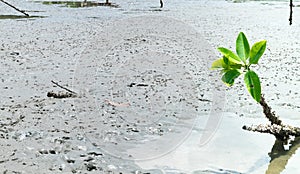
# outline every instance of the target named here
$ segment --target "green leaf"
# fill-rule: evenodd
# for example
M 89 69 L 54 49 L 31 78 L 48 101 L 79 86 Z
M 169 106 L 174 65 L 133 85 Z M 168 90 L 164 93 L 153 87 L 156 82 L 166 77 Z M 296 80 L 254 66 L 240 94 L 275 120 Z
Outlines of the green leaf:
M 259 78 L 257 74 L 253 71 L 249 70 L 245 75 L 244 77 L 244 81 L 248 90 L 249 94 L 250 93 L 254 100 L 257 100 L 255 101 L 260 102 L 261 94 L 261 87 Z
M 223 58 L 220 58 L 216 60 L 212 63 L 211 69 L 213 70 L 221 68 L 226 68 L 227 66 L 224 61 Z
M 227 57 L 225 56 L 223 56 L 223 60 L 226 65 L 229 65 L 229 61 Z
M 223 68 L 228 70 L 229 69 L 241 69 L 242 65 L 243 64 L 238 64 L 230 61 L 227 57 L 223 56 L 223 61 L 225 65 L 224 67 L 223 65 Z
M 234 80 L 241 74 L 238 70 L 234 69 L 233 70 L 229 70 L 225 72 L 226 73 L 222 76 L 222 80 L 226 85 L 231 86 L 234 84 Z
M 241 60 L 246 64 L 246 60 L 249 58 L 250 48 L 248 41 L 244 33 L 242 32 L 240 32 L 237 38 L 236 43 L 236 51 Z
M 221 47 L 217 49 L 219 50 L 219 51 L 232 62 L 239 64 L 240 64 L 241 60 L 239 56 L 238 56 L 230 50 L 226 48 Z
M 258 42 L 253 45 L 250 51 L 250 58 L 249 63 L 252 64 L 257 64 L 260 58 L 263 54 L 266 48 L 266 42 L 268 41 L 264 40 L 259 42 Z

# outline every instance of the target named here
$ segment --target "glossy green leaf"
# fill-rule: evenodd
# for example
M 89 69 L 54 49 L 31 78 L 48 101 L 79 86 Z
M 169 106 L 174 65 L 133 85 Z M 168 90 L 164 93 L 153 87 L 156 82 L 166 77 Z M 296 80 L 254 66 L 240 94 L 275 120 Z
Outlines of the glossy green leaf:
M 225 56 L 223 56 L 223 60 L 226 65 L 229 65 L 229 61 L 227 57 Z
M 266 42 L 268 41 L 264 40 L 259 42 L 258 42 L 253 45 L 250 51 L 250 56 L 249 63 L 252 64 L 257 64 L 260 58 L 263 54 L 266 48 Z
M 236 43 L 236 51 L 241 60 L 245 63 L 246 63 L 246 61 L 249 57 L 250 51 L 250 47 L 247 39 L 244 33 L 242 32 L 240 32 L 237 38 Z
M 223 61 L 225 65 L 223 68 L 226 69 L 241 69 L 242 65 L 243 64 L 238 64 L 230 61 L 227 57 L 223 56 Z
M 227 65 L 225 63 L 223 59 L 224 58 L 220 58 L 216 60 L 212 63 L 211 68 L 213 70 L 221 68 L 226 68 Z
M 240 56 L 238 56 L 230 50 L 226 48 L 221 47 L 217 49 L 219 50 L 219 51 L 232 62 L 239 64 L 241 61 L 242 60 L 238 57 Z
M 257 74 L 253 71 L 249 70 L 245 75 L 244 77 L 244 81 L 246 85 L 248 91 L 255 101 L 260 102 L 261 94 L 261 87 L 259 78 Z
M 234 69 L 226 71 L 224 75 L 222 76 L 222 80 L 226 85 L 231 86 L 234 84 L 234 80 L 241 74 L 238 70 Z

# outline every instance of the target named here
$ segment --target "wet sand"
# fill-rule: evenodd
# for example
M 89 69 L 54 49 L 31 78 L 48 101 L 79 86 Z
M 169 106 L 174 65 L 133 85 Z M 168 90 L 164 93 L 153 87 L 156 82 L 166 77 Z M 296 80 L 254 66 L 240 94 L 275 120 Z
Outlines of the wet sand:
M 224 171 L 228 173 L 261 173 L 267 170 L 270 159 L 269 155 L 275 138 L 269 135 L 246 132 L 241 129 L 244 124 L 265 123 L 261 109 L 247 94 L 241 81 L 237 81 L 233 88 L 227 89 L 213 78 L 217 73 L 208 71 L 210 63 L 220 55 L 214 49 L 219 46 L 232 47 L 239 31 L 244 31 L 251 43 L 263 39 L 267 40 L 268 48 L 257 69 L 262 79 L 263 92 L 272 107 L 286 123 L 299 126 L 300 99 L 297 87 L 299 86 L 299 20 L 299 11 L 295 8 L 293 26 L 288 26 L 288 4 L 284 2 L 257 2 L 235 3 L 216 1 L 207 1 L 165 2 L 165 8 L 160 10 L 158 2 L 141 1 L 137 2 L 115 1 L 121 8 L 111 8 L 103 7 L 70 9 L 30 2 L 11 1 L 17 6 L 33 11 L 31 14 L 46 17 L 33 19 L 10 19 L 0 20 L 1 95 L 0 126 L 0 172 L 38 173 L 110 173 L 215 173 Z M 47 97 L 47 92 L 67 92 L 53 84 L 52 80 L 79 93 L 78 97 L 61 99 Z M 208 126 L 207 122 L 212 116 L 213 107 L 219 100 L 225 113 L 216 117 L 215 124 Z M 286 172 L 299 170 L 296 165 L 300 158 L 297 152 L 286 168 Z M 21 15 L 1 4 L 0 9 L 2 15 Z M 199 146 L 202 136 L 208 131 L 213 131 L 207 144 Z M 216 89 L 226 93 L 216 93 Z M 234 158 L 229 164 L 228 158 Z

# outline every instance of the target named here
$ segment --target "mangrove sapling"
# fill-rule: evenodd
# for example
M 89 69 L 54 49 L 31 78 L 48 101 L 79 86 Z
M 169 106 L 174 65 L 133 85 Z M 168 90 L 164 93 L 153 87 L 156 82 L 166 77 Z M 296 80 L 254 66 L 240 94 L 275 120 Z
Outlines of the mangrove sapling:
M 286 140 L 291 136 L 300 136 L 300 128 L 287 125 L 284 125 L 277 115 L 271 109 L 261 92 L 261 85 L 259 77 L 256 72 L 252 70 L 252 66 L 257 64 L 264 53 L 266 46 L 267 41 L 263 40 L 255 43 L 251 48 L 247 39 L 244 33 L 240 32 L 236 40 L 236 53 L 226 48 L 222 47 L 217 48 L 221 52 L 223 56 L 212 63 L 211 69 L 219 69 L 222 75 L 221 80 L 229 87 L 233 85 L 236 78 L 244 74 L 244 82 L 247 89 L 252 98 L 262 106 L 264 114 L 271 124 L 267 125 L 243 126 L 243 129 L 250 131 L 254 131 L 264 133 L 269 133 L 274 135 L 277 139 Z

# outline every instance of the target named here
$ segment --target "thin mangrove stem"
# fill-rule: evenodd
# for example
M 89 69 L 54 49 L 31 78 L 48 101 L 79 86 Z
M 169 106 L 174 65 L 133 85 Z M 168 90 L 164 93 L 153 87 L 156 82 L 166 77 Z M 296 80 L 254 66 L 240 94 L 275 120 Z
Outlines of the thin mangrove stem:
M 261 95 L 261 99 L 260 102 L 259 102 L 263 109 L 263 112 L 267 118 L 271 123 L 271 124 L 282 125 L 282 121 L 279 118 L 279 117 L 275 115 L 275 112 L 272 112 L 271 107 L 267 104 L 263 95 Z
M 277 115 L 275 115 L 275 112 L 272 112 L 271 107 L 267 104 L 265 99 L 263 95 L 262 94 L 261 98 L 260 102 L 259 102 L 263 109 L 263 112 L 268 120 L 269 120 L 271 124 L 263 125 L 261 125 L 243 126 L 244 131 L 245 130 L 263 133 L 268 133 L 273 135 L 278 139 L 282 140 L 286 140 L 289 139 L 290 136 L 300 137 L 300 128 L 287 125 L 284 125 Z

